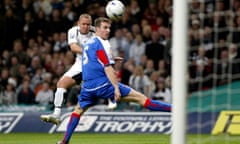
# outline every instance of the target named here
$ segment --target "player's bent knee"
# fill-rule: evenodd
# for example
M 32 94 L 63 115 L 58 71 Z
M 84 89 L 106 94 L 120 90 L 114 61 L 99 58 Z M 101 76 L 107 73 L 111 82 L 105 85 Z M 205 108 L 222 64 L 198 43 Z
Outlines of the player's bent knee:
M 85 110 L 80 107 L 79 104 L 77 104 L 74 110 L 74 112 L 80 114 L 80 115 L 84 113 Z
M 57 83 L 57 87 L 60 88 L 68 88 L 72 86 L 76 83 L 76 81 L 70 77 L 62 77 Z

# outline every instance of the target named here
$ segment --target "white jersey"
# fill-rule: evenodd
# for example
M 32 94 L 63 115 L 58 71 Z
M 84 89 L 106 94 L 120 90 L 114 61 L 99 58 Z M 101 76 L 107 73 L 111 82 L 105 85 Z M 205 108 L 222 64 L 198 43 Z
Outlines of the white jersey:
M 86 34 L 81 34 L 80 32 L 80 28 L 79 26 L 75 26 L 68 30 L 68 43 L 69 45 L 75 43 L 82 47 L 91 37 L 95 36 L 95 28 L 92 26 L 91 25 L 90 32 Z M 64 75 L 64 76 L 68 76 L 73 78 L 76 79 L 75 77 L 79 77 L 78 76 L 82 71 L 82 55 L 80 54 L 76 54 L 75 62 L 72 66 Z
M 94 27 L 91 27 L 90 32 L 86 34 L 81 34 L 80 32 L 80 28 L 79 26 L 76 26 L 72 27 L 70 30 L 69 28 L 68 35 L 68 44 L 71 45 L 69 44 L 75 43 L 80 44 L 78 45 L 82 47 L 88 40 L 89 39 L 93 36 L 94 36 Z M 81 66 L 81 63 L 82 55 L 78 54 L 77 53 L 76 62 L 78 62 Z

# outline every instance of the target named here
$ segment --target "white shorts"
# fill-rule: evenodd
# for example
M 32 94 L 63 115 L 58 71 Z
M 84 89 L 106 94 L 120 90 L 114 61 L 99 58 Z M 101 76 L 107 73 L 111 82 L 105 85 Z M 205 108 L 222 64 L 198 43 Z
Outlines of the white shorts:
M 82 67 L 81 63 L 80 63 L 77 61 L 76 61 L 67 72 L 64 73 L 63 77 L 65 76 L 70 77 L 75 80 L 77 84 L 80 84 L 82 80 Z

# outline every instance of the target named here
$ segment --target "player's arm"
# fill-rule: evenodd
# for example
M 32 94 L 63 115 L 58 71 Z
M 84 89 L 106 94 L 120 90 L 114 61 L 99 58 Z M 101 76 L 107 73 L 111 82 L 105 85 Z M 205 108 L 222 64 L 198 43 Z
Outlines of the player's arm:
M 82 47 L 80 46 L 76 43 L 73 43 L 69 44 L 69 45 L 72 52 L 82 54 Z
M 112 59 L 112 55 L 107 55 L 105 51 L 106 50 L 101 49 L 97 51 L 97 55 L 99 60 L 101 61 L 104 66 L 104 70 L 107 77 L 113 86 L 115 90 L 115 99 L 116 101 L 120 100 L 120 95 L 121 97 L 118 85 L 118 83 L 115 72 L 114 67 L 113 69 L 112 64 L 114 64 L 114 61 Z
M 118 101 L 120 100 L 120 95 L 121 97 L 118 85 L 118 83 L 115 72 L 114 67 L 113 69 L 112 65 L 108 65 L 107 67 L 106 65 L 104 69 L 107 76 L 109 80 L 114 87 L 115 91 L 115 100 Z
M 75 27 L 73 27 L 69 29 L 68 32 L 68 44 L 72 52 L 82 54 L 82 48 L 78 42 L 78 29 Z

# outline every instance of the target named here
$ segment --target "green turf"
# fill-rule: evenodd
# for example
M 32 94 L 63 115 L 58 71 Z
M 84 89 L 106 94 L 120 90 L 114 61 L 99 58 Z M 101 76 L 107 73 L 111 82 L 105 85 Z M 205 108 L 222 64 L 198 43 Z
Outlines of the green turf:
M 170 144 L 170 135 L 152 134 L 101 134 L 79 133 L 75 133 L 72 138 L 71 144 Z M 0 134 L 0 144 L 55 144 L 56 142 L 57 141 L 61 139 L 63 135 L 62 133 L 55 134 L 37 133 L 12 133 L 10 134 Z M 188 135 L 187 140 L 187 144 L 239 144 L 240 140 L 240 136 L 232 136 L 222 135 L 218 136 L 202 135 Z

